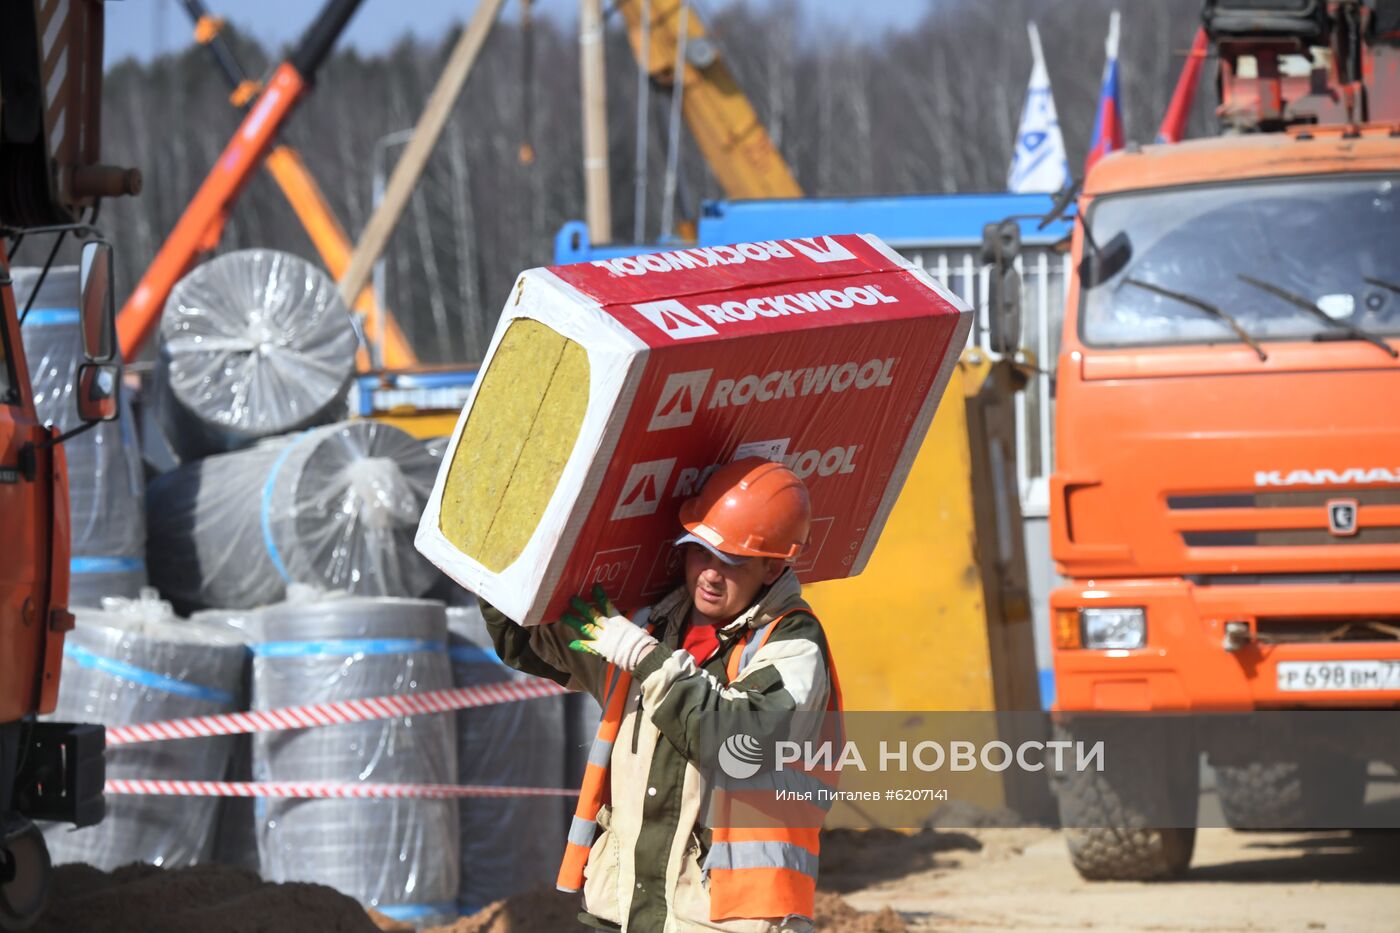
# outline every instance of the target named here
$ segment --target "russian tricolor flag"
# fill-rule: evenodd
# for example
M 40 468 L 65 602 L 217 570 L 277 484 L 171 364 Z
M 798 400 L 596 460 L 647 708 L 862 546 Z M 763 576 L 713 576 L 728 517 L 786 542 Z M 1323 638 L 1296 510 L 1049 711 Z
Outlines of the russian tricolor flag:
M 1109 153 L 1124 146 L 1123 120 L 1120 98 L 1118 58 L 1120 14 L 1115 10 L 1111 15 L 1109 33 L 1106 45 L 1106 60 L 1092 141 L 1086 158 L 1085 169 L 1086 176 L 1098 160 Z

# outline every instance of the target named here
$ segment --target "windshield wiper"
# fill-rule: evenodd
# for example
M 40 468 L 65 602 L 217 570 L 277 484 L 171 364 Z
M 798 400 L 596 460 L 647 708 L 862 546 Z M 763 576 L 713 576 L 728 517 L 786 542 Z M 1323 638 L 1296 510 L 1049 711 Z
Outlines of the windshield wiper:
M 1334 327 L 1347 334 L 1350 338 L 1364 341 L 1379 347 L 1393 358 L 1400 357 L 1400 353 L 1390 346 L 1384 339 L 1352 324 L 1335 319 L 1307 298 L 1250 276 L 1238 273 L 1238 279 L 1252 286 L 1275 296 L 1310 314 L 1330 326 Z
M 1245 343 L 1256 352 L 1261 362 L 1267 361 L 1267 355 L 1261 346 L 1244 328 L 1238 320 L 1217 306 L 1199 298 L 1134 278 L 1125 278 L 1124 282 L 1193 307 L 1227 324 L 1239 337 Z
M 1362 277 L 1365 282 L 1391 291 L 1400 294 L 1400 284 L 1394 283 L 1383 279 L 1372 277 Z

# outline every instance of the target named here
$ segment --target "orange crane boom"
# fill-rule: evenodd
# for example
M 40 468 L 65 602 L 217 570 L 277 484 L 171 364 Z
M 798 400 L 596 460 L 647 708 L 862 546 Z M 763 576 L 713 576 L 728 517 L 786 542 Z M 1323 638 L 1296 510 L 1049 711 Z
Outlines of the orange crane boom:
M 333 278 L 340 279 L 348 265 L 352 249 L 344 229 L 327 203 L 318 185 L 296 149 L 284 143 L 277 143 L 266 156 L 265 165 L 295 213 Z M 210 14 L 201 0 L 181 0 L 193 22 L 195 40 L 210 51 L 219 69 L 231 86 L 230 101 L 235 107 L 244 108 L 260 89 L 258 82 L 249 79 L 223 36 L 224 19 Z M 359 293 L 354 308 L 362 314 L 367 341 L 372 346 L 377 345 L 382 330 L 384 358 L 380 363 L 392 368 L 412 366 L 419 361 L 388 308 L 380 308 L 372 288 L 367 286 Z M 362 350 L 361 369 L 368 369 L 368 356 Z
M 216 247 L 230 208 L 275 143 L 277 132 L 309 89 L 313 76 L 362 0 L 329 0 L 290 58 L 278 66 L 162 246 L 118 316 L 117 326 L 122 355 L 127 360 L 134 358 L 157 325 L 165 301 L 176 282 L 191 268 L 201 253 Z

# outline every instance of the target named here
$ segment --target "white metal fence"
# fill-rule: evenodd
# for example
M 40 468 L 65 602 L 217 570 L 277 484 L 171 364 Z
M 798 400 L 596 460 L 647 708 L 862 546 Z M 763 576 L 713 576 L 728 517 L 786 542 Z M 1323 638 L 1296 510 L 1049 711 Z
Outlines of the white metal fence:
M 1046 516 L 1048 507 L 1048 479 L 1054 468 L 1053 440 L 1055 373 L 1071 267 L 1069 256 L 1046 245 L 1024 245 L 1015 265 L 1021 276 L 1023 319 L 1020 345 L 1034 352 L 1040 371 L 1015 401 L 1018 433 L 1017 467 L 1023 514 L 1029 518 Z M 980 245 L 958 245 L 930 247 L 902 247 L 899 251 L 968 302 L 977 312 L 968 344 L 990 351 L 987 303 L 989 268 L 980 265 Z

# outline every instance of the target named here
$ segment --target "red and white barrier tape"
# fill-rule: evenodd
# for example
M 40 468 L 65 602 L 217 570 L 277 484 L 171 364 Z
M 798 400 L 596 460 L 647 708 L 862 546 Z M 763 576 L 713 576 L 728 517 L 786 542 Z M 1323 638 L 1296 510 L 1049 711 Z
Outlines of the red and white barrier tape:
M 532 680 L 438 690 L 429 692 L 330 702 L 260 711 L 237 712 L 138 724 L 107 727 L 106 742 L 108 747 L 156 741 L 308 728 L 444 712 L 513 702 L 563 694 L 566 690 L 550 680 Z
M 107 779 L 104 790 L 109 794 L 214 797 L 400 799 L 422 798 L 439 799 L 474 797 L 557 797 L 576 796 L 579 791 L 559 788 L 509 787 L 478 785 L 294 782 L 234 782 L 212 781 Z

